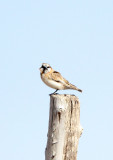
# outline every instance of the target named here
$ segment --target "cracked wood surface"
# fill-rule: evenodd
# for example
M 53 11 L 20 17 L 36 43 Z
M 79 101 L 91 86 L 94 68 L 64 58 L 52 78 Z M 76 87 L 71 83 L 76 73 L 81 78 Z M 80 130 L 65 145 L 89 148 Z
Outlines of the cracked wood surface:
M 47 146 L 45 152 L 45 160 L 77 160 L 77 156 L 78 142 L 83 130 L 83 129 L 80 124 L 80 105 L 79 100 L 76 96 L 72 95 L 61 95 L 57 94 L 55 95 L 51 95 L 50 98 L 50 107 L 49 120 L 48 135 Z

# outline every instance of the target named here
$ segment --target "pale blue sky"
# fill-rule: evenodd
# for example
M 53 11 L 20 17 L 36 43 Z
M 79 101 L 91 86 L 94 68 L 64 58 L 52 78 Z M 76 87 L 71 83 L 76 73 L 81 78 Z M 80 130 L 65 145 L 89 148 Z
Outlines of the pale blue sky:
M 113 1 L 109 0 L 98 0 L 92 1 L 88 0 L 74 1 L 76 0 L 66 1 L 61 1 L 59 0 L 55 1 L 21 0 L 17 1 L 11 0 L 5 0 L 0 2 L 0 83 L 0 160 L 44 160 L 45 155 L 44 154 L 47 138 L 49 111 L 49 98 L 48 94 L 53 92 L 54 90 L 44 85 L 40 78 L 39 70 L 38 69 L 43 62 L 49 63 L 54 69 L 62 73 L 63 76 L 71 82 L 83 90 L 82 94 L 76 91 L 69 90 L 67 91 L 61 91 L 58 93 L 74 94 L 80 99 L 81 107 L 81 125 L 83 126 L 84 130 L 83 134 L 80 139 L 78 153 L 78 160 L 109 160 L 113 159 Z

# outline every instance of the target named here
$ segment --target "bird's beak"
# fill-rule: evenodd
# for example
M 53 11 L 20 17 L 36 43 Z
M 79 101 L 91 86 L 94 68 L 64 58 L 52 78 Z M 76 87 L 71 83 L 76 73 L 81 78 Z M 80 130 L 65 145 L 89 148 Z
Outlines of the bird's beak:
M 41 72 L 41 67 L 39 69 Z

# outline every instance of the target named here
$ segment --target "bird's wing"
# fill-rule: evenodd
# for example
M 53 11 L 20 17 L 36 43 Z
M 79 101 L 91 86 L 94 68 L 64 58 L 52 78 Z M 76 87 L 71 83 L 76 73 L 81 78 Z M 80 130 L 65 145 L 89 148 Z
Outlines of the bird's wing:
M 64 79 L 60 73 L 56 71 L 54 71 L 51 73 L 51 77 L 50 78 L 55 81 L 57 82 L 61 82 L 62 84 L 69 85 L 69 82 L 65 79 Z
M 82 92 L 82 90 L 78 88 L 74 85 L 70 83 L 65 79 L 64 79 L 60 73 L 56 71 L 53 71 L 51 74 L 50 73 L 48 78 L 53 80 L 54 81 L 61 83 L 66 87 L 68 88 L 66 89 L 72 89 L 77 90 L 81 92 Z

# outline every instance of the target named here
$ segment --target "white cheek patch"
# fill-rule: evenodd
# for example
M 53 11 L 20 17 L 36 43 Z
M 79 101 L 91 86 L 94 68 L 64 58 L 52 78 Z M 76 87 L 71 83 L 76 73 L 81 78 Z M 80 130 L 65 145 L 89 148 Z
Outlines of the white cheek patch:
M 48 68 L 49 73 L 51 70 L 51 68 Z
M 48 73 L 49 72 L 46 68 L 44 71 L 44 73 Z
M 44 70 L 44 73 L 49 73 L 51 70 L 51 68 L 48 68 Z

